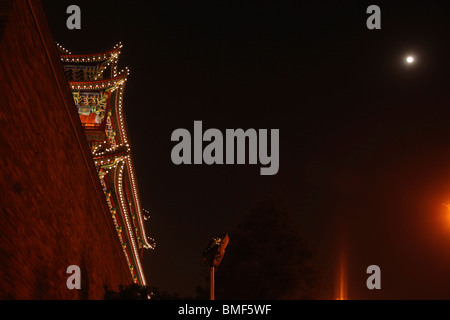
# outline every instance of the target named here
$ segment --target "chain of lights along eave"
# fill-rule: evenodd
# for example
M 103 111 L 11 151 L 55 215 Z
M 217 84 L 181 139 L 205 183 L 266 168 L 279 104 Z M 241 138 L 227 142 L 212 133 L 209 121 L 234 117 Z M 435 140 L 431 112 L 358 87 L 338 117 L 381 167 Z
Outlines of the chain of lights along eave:
M 128 212 L 124 198 L 123 189 L 123 174 L 124 164 L 123 161 L 119 168 L 116 191 L 117 190 L 119 191 L 120 205 L 122 209 L 123 215 L 125 218 L 126 225 L 132 248 L 139 274 L 141 278 L 144 286 L 146 283 L 145 277 L 144 275 L 140 261 L 139 253 L 138 252 L 134 238 L 133 230 L 131 226 L 129 221 Z
M 123 229 L 119 226 L 117 212 L 113 205 L 111 201 L 111 195 L 110 191 L 106 188 L 106 183 L 104 180 L 104 176 L 109 173 L 109 169 L 104 169 L 103 172 L 99 172 L 99 176 L 103 190 L 105 194 L 108 206 L 119 238 L 124 255 L 126 259 L 129 270 L 135 283 L 137 282 L 137 279 L 135 273 L 133 264 L 128 254 L 127 246 L 123 238 Z M 122 170 L 123 168 L 123 157 L 119 157 L 121 158 L 115 159 L 119 161 L 114 161 L 112 168 L 116 168 L 119 162 L 122 162 Z M 145 285 L 145 279 L 140 271 L 141 279 Z M 127 213 L 124 208 L 124 216 L 127 221 Z M 136 257 L 137 264 L 139 262 L 138 257 Z M 101 164 L 101 167 L 104 168 L 104 164 Z M 134 252 L 135 257 L 137 252 Z M 127 226 L 129 231 L 130 227 Z M 130 234 L 130 231 L 127 233 Z
M 71 52 L 70 51 L 66 49 L 57 42 L 56 41 L 56 45 L 64 52 L 68 55 L 71 55 Z
M 87 90 L 92 90 L 110 88 L 111 86 L 111 92 L 115 91 L 118 87 L 126 82 L 129 71 L 130 70 L 126 69 L 120 72 L 117 76 L 108 80 L 104 80 L 90 81 L 89 82 L 83 81 L 73 81 L 69 82 L 72 90 L 78 90 L 82 89 Z
M 106 173 L 100 176 L 99 174 L 101 184 L 105 195 L 112 219 L 116 229 L 123 252 L 127 262 L 128 267 L 134 281 L 135 281 L 135 277 L 134 268 L 130 258 L 126 249 L 126 244 L 123 238 L 123 231 L 118 222 L 118 218 L 116 208 L 115 210 L 114 206 L 111 201 L 111 193 L 108 189 L 106 185 L 106 183 L 104 179 L 104 176 L 107 172 Z
M 107 173 L 110 168 L 115 168 L 117 165 L 117 163 L 127 157 L 131 161 L 127 161 L 127 167 L 131 178 L 134 195 L 138 194 L 138 190 L 136 188 L 135 176 L 133 173 L 133 169 L 131 159 L 129 157 L 130 152 L 130 148 L 128 144 L 124 145 L 121 145 L 122 148 L 116 147 L 107 148 L 102 151 L 93 153 L 95 164 L 97 166 L 101 166 L 106 173 Z M 137 215 L 139 220 L 139 212 L 136 211 L 140 206 L 138 197 L 134 197 L 136 205 L 134 206 L 136 214 L 132 215 L 133 220 L 133 224 L 135 227 L 136 236 L 138 240 L 139 247 L 144 246 L 145 248 L 145 243 L 142 238 L 139 227 L 143 227 L 136 220 L 135 216 Z M 116 151 L 117 149 L 118 153 Z
M 135 200 L 138 213 L 138 219 L 141 230 L 143 237 L 144 247 L 154 249 L 154 246 L 149 243 L 145 231 L 144 224 L 142 218 L 143 215 L 141 210 L 141 206 L 138 195 L 138 191 L 133 169 L 131 163 L 131 161 L 127 161 L 127 163 L 134 193 Z M 119 101 L 118 105 L 119 123 L 121 134 L 123 138 L 123 143 L 128 147 L 129 145 L 127 135 L 125 128 L 123 112 L 123 100 L 124 84 L 121 84 L 118 89 L 118 97 Z
M 116 229 L 123 252 L 127 262 L 128 267 L 134 282 L 137 283 L 137 279 L 135 273 L 133 264 L 128 253 L 126 243 L 124 239 L 123 230 L 120 226 L 118 222 L 118 218 L 117 211 L 111 201 L 111 192 L 107 189 L 106 184 L 104 180 L 104 176 L 110 171 L 108 170 L 102 174 L 99 173 L 101 184 L 103 188 L 104 193 L 106 197 L 107 203 Z
M 130 175 L 136 204 L 136 209 L 137 207 L 138 214 L 137 214 L 140 227 L 143 230 L 145 230 L 143 224 L 143 214 L 141 210 L 141 205 L 139 201 L 139 197 L 137 196 L 138 192 L 136 185 L 137 185 L 135 181 L 135 175 L 133 171 L 133 167 L 131 161 L 126 161 Z M 148 248 L 153 249 L 155 248 L 155 244 L 151 245 L 148 241 L 146 234 L 143 231 L 143 239 L 144 247 L 148 249 Z
M 116 60 L 118 59 L 121 52 L 121 50 L 120 49 L 124 46 L 120 43 L 115 45 L 113 49 L 107 52 L 102 53 L 98 54 L 88 55 L 73 55 L 66 49 L 57 43 L 58 47 L 62 49 L 63 51 L 67 53 L 68 54 L 62 55 L 61 56 L 61 61 L 66 62 L 93 62 L 104 61 L 109 59 L 112 58 Z
M 112 65 L 112 71 L 113 77 L 117 76 L 118 72 L 117 73 L 118 63 L 119 57 L 121 53 L 121 48 L 124 46 L 120 43 L 115 45 L 113 49 L 109 51 L 102 54 L 86 55 L 74 55 L 68 50 L 63 47 L 58 43 L 56 43 L 61 50 L 65 52 L 65 55 L 61 55 L 61 62 L 86 62 L 90 63 L 92 62 L 107 61 L 106 65 L 102 64 L 97 73 L 93 80 L 97 80 L 106 68 L 110 65 Z

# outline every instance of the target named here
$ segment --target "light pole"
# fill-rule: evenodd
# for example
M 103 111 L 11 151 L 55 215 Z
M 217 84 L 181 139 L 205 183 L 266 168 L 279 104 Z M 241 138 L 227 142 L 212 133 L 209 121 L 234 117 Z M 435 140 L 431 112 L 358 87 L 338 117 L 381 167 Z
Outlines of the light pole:
M 202 259 L 204 263 L 208 266 L 210 273 L 210 300 L 215 300 L 215 273 L 218 267 L 221 262 L 225 252 L 225 248 L 226 248 L 229 242 L 229 237 L 227 232 L 224 236 L 216 237 L 211 240 L 207 247 L 202 254 Z
M 215 268 L 216 267 L 212 266 L 210 268 L 210 300 L 215 300 L 215 294 L 214 296 L 215 290 Z

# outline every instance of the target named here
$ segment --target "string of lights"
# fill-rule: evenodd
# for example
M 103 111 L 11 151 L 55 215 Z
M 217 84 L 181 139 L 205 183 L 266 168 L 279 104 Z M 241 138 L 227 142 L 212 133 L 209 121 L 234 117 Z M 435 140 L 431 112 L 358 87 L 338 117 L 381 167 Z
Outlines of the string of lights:
M 131 153 L 123 106 L 125 84 L 130 73 L 128 67 L 118 72 L 118 62 L 123 44 L 119 43 L 112 50 L 102 53 L 86 55 L 75 55 L 57 43 L 57 45 L 61 53 L 61 61 L 76 81 L 68 81 L 76 104 L 83 117 L 82 121 L 89 141 L 89 131 L 94 139 L 90 144 L 93 158 L 108 205 L 122 248 L 126 260 L 134 282 L 146 285 L 146 281 L 141 262 L 139 249 L 155 249 L 155 241 L 146 235 L 144 223 L 148 218 L 144 216 L 141 205 L 135 172 L 132 162 Z M 101 92 L 101 99 L 107 99 L 107 103 L 100 108 L 96 107 L 97 97 L 93 92 Z M 111 71 L 108 77 L 104 78 L 104 73 L 109 67 Z M 89 115 L 97 115 L 94 119 Z

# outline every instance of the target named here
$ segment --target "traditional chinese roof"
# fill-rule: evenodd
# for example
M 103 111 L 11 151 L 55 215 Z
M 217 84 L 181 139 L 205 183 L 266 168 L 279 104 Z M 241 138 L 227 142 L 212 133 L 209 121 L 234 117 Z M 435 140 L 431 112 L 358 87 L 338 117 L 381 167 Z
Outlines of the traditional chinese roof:
M 61 57 L 78 110 L 87 138 L 90 143 L 93 158 L 106 199 L 115 226 L 131 273 L 136 283 L 147 284 L 141 263 L 142 249 L 147 248 L 154 248 L 153 240 L 146 235 L 143 210 L 141 205 L 135 170 L 131 156 L 131 150 L 123 106 L 124 89 L 129 72 L 127 68 L 117 73 L 118 59 L 122 45 L 118 44 L 111 50 L 107 52 L 87 55 L 74 55 L 59 45 Z

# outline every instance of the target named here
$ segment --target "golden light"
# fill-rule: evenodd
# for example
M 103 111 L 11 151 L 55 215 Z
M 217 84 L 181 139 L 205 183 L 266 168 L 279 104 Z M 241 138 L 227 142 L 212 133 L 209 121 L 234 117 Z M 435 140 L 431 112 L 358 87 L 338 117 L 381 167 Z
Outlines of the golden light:
M 344 250 L 341 250 L 339 261 L 338 283 L 337 284 L 337 300 L 346 300 L 348 299 L 347 292 L 347 262 L 346 255 Z
M 450 223 L 450 204 L 443 203 L 441 204 L 447 208 L 447 214 L 446 216 Z

